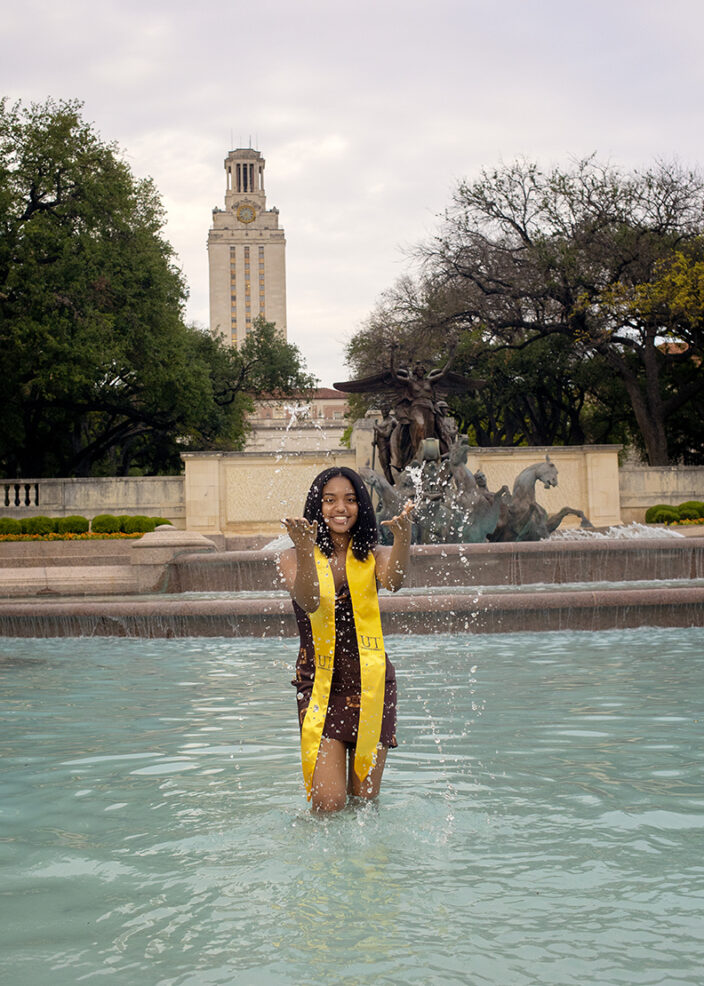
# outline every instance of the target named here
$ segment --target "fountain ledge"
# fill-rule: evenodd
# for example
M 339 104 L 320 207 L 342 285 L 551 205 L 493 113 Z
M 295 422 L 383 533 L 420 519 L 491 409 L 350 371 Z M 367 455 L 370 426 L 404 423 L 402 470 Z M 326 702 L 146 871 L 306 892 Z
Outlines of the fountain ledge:
M 596 539 L 484 544 L 425 545 L 411 547 L 412 561 L 406 585 L 412 588 L 432 586 L 524 586 L 533 583 L 563 583 L 704 578 L 704 537 L 680 538 Z M 271 552 L 245 550 L 181 555 L 171 564 L 166 582 L 169 592 L 265 590 L 281 587 L 275 554 Z
M 597 630 L 648 626 L 681 627 L 704 625 L 704 587 L 523 592 L 450 595 L 383 595 L 380 599 L 383 627 L 386 634 L 481 633 L 564 630 Z M 216 599 L 184 599 L 164 597 L 123 601 L 45 600 L 39 608 L 36 602 L 0 602 L 0 635 L 17 637 L 116 636 L 157 638 L 195 636 L 292 637 L 298 633 L 289 598 L 281 596 Z

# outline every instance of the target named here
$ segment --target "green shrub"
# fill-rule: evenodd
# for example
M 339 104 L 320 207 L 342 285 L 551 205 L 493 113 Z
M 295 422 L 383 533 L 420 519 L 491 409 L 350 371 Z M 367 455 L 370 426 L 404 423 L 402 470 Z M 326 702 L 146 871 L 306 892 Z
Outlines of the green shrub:
M 127 529 L 126 525 L 132 520 L 132 515 L 118 515 L 117 520 L 119 524 L 119 528 L 120 532 L 127 533 Z
M 677 511 L 680 520 L 698 520 L 700 516 L 699 511 L 695 508 L 680 506 Z
M 95 516 L 91 522 L 91 528 L 92 532 L 105 534 L 110 533 L 118 533 L 120 530 L 119 520 L 116 516 L 108 514 L 102 514 Z
M 13 535 L 22 533 L 22 525 L 20 521 L 16 519 L 7 517 L 0 518 L 0 535 Z
M 662 506 L 654 513 L 654 519 L 650 522 L 658 524 L 669 524 L 677 521 L 681 518 L 677 509 L 670 506 Z
M 135 515 L 126 520 L 124 528 L 125 533 L 145 533 L 153 531 L 155 526 L 154 519 L 143 515 Z
M 656 514 L 663 510 L 673 511 L 677 512 L 674 506 L 663 504 L 658 504 L 648 508 L 646 512 L 645 519 L 646 523 L 659 523 L 663 522 L 655 519 Z
M 704 502 L 693 500 L 680 503 L 678 509 L 682 517 L 682 510 L 694 511 L 696 515 L 695 517 L 689 517 L 688 519 L 704 518 Z
M 89 522 L 85 517 L 78 515 L 73 515 L 62 518 L 58 518 L 56 527 L 59 534 L 63 534 L 67 533 L 78 534 L 86 533 L 89 528 Z
M 154 522 L 156 528 L 157 527 L 163 525 L 174 526 L 170 520 L 160 517 L 154 517 L 150 519 Z
M 56 532 L 57 519 L 41 515 L 27 518 L 22 520 L 22 533 L 30 535 L 43 535 Z

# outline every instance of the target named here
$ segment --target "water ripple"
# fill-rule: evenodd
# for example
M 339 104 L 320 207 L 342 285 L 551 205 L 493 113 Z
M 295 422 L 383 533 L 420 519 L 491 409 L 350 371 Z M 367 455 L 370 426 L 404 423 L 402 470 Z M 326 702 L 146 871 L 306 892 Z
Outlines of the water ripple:
M 701 861 L 704 683 L 704 630 L 389 639 L 398 674 L 401 708 L 398 749 L 391 753 L 379 804 L 353 804 L 334 817 L 311 817 L 302 795 L 294 695 L 289 685 L 296 648 L 291 640 L 149 640 L 5 641 L 0 720 L 0 850 L 4 968 L 15 982 L 60 986 L 101 979 L 172 986 L 330 982 L 342 984 L 555 984 L 699 984 L 703 965 L 704 867 Z

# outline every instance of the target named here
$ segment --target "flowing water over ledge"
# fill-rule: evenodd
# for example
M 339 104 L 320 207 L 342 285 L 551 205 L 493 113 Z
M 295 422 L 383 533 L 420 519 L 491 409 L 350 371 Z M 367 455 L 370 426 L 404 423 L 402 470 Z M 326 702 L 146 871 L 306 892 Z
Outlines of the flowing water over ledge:
M 701 579 L 636 583 L 627 588 L 568 587 L 537 585 L 507 591 L 501 586 L 480 593 L 476 587 L 447 587 L 380 595 L 383 632 L 417 634 L 440 633 L 503 633 L 528 630 L 540 633 L 565 629 L 596 630 L 644 626 L 685 627 L 704 625 L 704 586 Z M 281 592 L 207 592 L 104 599 L 66 597 L 0 601 L 0 634 L 10 637 L 69 637 L 122 636 L 143 638 L 178 637 L 291 637 L 297 632 L 289 596 Z
M 399 749 L 391 753 L 380 802 L 325 819 L 310 817 L 302 795 L 292 675 L 297 646 L 293 640 L 181 639 L 0 640 L 0 837 L 3 971 L 12 983 L 59 986 L 94 981 L 162 986 L 343 984 L 479 984 L 483 986 L 700 984 L 704 961 L 704 867 L 701 850 L 704 819 L 702 724 L 704 717 L 704 629 L 388 638 L 400 688 Z

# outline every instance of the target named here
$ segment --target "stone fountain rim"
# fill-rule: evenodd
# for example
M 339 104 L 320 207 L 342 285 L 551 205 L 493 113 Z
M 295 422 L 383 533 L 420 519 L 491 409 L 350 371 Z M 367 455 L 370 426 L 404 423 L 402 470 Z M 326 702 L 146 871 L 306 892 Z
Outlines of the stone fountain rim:
M 627 552 L 642 550 L 661 550 L 691 548 L 704 548 L 704 535 L 679 538 L 665 538 L 661 537 L 578 539 L 485 543 L 460 543 L 411 545 L 411 554 L 420 557 L 446 557 L 450 555 L 491 555 L 535 553 L 541 554 L 580 552 L 594 552 L 617 548 Z M 179 564 L 191 560 L 213 564 L 223 561 L 250 561 L 275 560 L 280 552 L 264 548 L 218 551 L 205 556 L 194 554 L 192 558 L 188 553 L 181 554 L 178 559 Z

